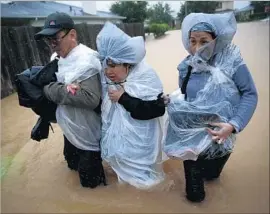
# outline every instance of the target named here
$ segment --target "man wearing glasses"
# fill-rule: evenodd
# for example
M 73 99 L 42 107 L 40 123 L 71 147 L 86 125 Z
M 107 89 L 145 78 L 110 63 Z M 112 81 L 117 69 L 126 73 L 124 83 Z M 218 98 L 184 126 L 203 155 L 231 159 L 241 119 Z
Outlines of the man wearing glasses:
M 100 150 L 101 126 L 100 106 L 101 94 L 101 86 L 99 73 L 101 69 L 101 65 L 98 57 L 98 53 L 82 44 L 79 44 L 77 40 L 77 33 L 74 27 L 74 23 L 70 16 L 64 13 L 57 13 L 50 14 L 45 21 L 43 29 L 35 35 L 35 40 L 43 39 L 52 49 L 58 56 L 58 70 L 56 73 L 57 81 L 45 86 L 43 90 L 46 97 L 53 102 L 57 104 L 56 116 L 57 122 L 61 128 L 64 134 L 64 156 L 70 169 L 78 171 L 82 187 L 94 188 L 103 182 L 105 186 L 105 179 Z

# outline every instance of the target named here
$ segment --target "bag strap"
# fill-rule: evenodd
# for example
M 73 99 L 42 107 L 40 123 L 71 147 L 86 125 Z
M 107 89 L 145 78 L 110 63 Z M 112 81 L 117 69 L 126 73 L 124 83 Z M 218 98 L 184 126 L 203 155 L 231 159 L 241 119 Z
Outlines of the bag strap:
M 181 89 L 182 94 L 186 95 L 185 96 L 185 100 L 187 97 L 186 90 L 188 82 L 190 78 L 192 67 L 190 66 L 188 66 L 188 70 L 187 74 L 184 79 L 182 84 Z

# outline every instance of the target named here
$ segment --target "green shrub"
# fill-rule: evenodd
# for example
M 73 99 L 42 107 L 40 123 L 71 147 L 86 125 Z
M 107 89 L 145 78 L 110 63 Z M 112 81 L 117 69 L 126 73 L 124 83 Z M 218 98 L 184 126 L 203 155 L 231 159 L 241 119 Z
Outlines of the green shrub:
M 252 20 L 258 20 L 262 19 L 267 18 L 268 14 L 266 13 L 255 13 L 250 15 L 250 20 L 254 21 Z
M 162 24 L 152 23 L 149 28 L 150 32 L 153 33 L 155 38 L 159 37 L 165 34 L 165 32 L 169 30 L 170 28 L 168 24 Z

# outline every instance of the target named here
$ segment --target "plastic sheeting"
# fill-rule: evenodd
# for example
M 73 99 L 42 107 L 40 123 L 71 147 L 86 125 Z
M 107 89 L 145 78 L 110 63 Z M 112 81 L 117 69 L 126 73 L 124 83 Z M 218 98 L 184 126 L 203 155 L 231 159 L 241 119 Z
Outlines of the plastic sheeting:
M 189 47 L 189 32 L 192 27 L 201 22 L 205 22 L 211 24 L 215 30 L 216 38 L 214 41 L 209 43 L 196 52 L 194 56 L 187 57 L 179 66 L 180 72 L 183 77 L 187 74 L 187 68 L 190 64 L 192 68 L 192 72 L 210 72 L 210 76 L 204 88 L 197 92 L 197 97 L 193 100 L 184 101 L 180 91 L 174 93 L 168 106 L 168 111 L 169 119 L 165 141 L 164 150 L 168 156 L 180 158 L 184 160 L 196 160 L 200 154 L 204 154 L 207 159 L 220 157 L 232 151 L 235 140 L 235 135 L 231 134 L 224 143 L 220 144 L 213 142 L 211 137 L 206 130 L 206 127 L 217 129 L 208 125 L 213 122 L 228 122 L 236 111 L 237 106 L 233 104 L 232 100 L 240 100 L 239 92 L 231 78 L 237 69 L 243 62 L 239 49 L 230 43 L 236 30 L 236 22 L 233 14 L 191 14 L 184 19 L 182 27 L 182 33 L 183 43 L 186 49 L 190 52 Z M 208 63 L 210 58 L 211 65 Z
M 99 151 L 100 149 L 99 143 L 101 136 L 100 129 L 101 131 L 101 121 L 100 117 L 92 110 L 84 108 L 78 108 L 73 106 L 65 105 L 58 105 L 56 113 L 57 122 L 61 128 L 68 140 L 75 146 L 80 149 L 85 150 Z M 87 47 L 81 44 L 80 44 L 70 52 L 66 58 L 60 58 L 58 64 L 57 81 L 67 84 L 73 83 L 77 83 L 89 78 L 99 73 L 101 69 L 101 65 L 98 57 L 98 53 Z
M 102 158 L 109 163 L 113 170 L 117 173 L 119 182 L 126 182 L 138 188 L 145 189 L 149 188 L 161 182 L 164 178 L 164 174 L 162 168 L 162 155 L 161 151 L 162 135 L 162 130 L 160 118 L 157 118 L 145 121 L 133 119 L 123 106 L 117 103 L 113 103 L 109 98 L 108 93 L 108 88 L 116 90 L 120 86 L 105 84 L 111 81 L 105 77 L 104 73 L 102 73 L 102 81 L 104 96 L 102 106 L 102 137 L 101 146 Z M 163 90 L 161 81 L 153 69 L 143 60 L 145 53 L 144 43 L 141 37 L 136 38 L 131 38 L 111 23 L 107 23 L 97 37 L 97 44 L 98 50 L 103 61 L 104 69 L 106 66 L 106 60 L 109 59 L 116 63 L 129 63 L 134 65 L 131 69 L 123 85 L 124 89 L 129 95 L 145 100 L 154 100 Z
M 111 59 L 114 63 L 118 64 L 125 63 L 132 64 L 136 64 L 141 61 L 144 57 L 146 52 L 145 49 L 145 45 L 143 37 L 140 36 L 136 37 L 131 37 L 129 36 L 115 25 L 107 21 L 104 26 L 100 32 L 97 37 L 97 48 L 101 58 L 104 63 L 103 66 L 106 67 L 106 60 Z
M 184 46 L 187 51 L 191 54 L 189 44 L 189 36 L 191 28 L 196 25 L 196 24 L 205 22 L 212 26 L 214 30 L 215 35 L 217 36 L 216 41 L 217 39 L 215 46 L 214 54 L 219 52 L 226 46 L 231 43 L 232 40 L 236 32 L 237 28 L 237 26 L 235 18 L 233 13 L 215 14 L 193 13 L 192 13 L 185 17 L 185 18 L 182 24 L 182 41 Z

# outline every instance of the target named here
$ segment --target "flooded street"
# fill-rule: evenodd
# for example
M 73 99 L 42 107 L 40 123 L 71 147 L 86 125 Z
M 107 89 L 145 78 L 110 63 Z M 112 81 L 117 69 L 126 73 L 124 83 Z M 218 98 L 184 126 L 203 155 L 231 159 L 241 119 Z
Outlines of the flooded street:
M 238 135 L 235 150 L 224 169 L 220 179 L 206 183 L 206 200 L 200 204 L 193 204 L 186 201 L 185 196 L 185 182 L 182 161 L 178 160 L 169 160 L 164 163 L 164 169 L 167 175 L 166 181 L 156 188 L 150 191 L 141 191 L 130 186 L 117 184 L 117 177 L 111 169 L 105 165 L 105 171 L 109 185 L 99 187 L 95 189 L 87 189 L 80 186 L 78 174 L 68 169 L 62 153 L 63 147 L 63 134 L 57 125 L 53 123 L 54 133 L 50 132 L 49 139 L 38 142 L 30 140 L 31 130 L 38 118 L 31 110 L 18 106 L 17 93 L 1 100 L 1 184 L 1 212 L 6 213 L 106 213 L 269 213 L 269 21 L 238 24 L 238 30 L 233 42 L 240 46 L 242 55 L 253 76 L 259 95 L 259 101 L 255 114 L 246 129 Z M 178 80 L 178 72 L 176 68 L 179 63 L 187 54 L 182 44 L 180 31 L 169 31 L 165 37 L 158 39 L 147 38 L 146 46 L 147 52 L 147 60 L 157 71 L 164 85 L 164 93 L 170 93 L 177 88 Z

